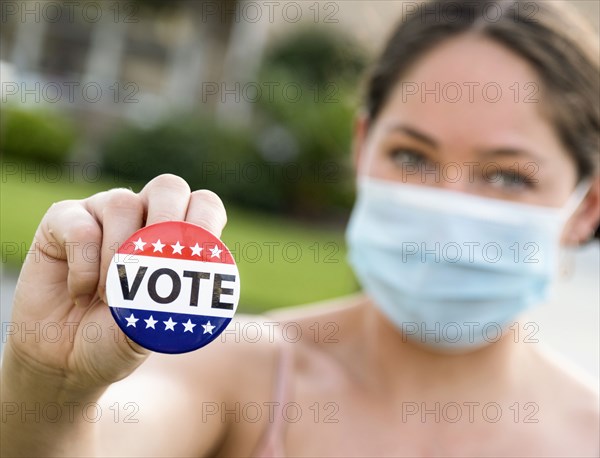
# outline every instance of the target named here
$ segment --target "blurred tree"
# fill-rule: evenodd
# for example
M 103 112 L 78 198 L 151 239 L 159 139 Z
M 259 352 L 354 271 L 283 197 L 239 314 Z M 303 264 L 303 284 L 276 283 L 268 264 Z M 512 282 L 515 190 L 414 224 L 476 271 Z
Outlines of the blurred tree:
M 261 150 L 265 157 L 299 169 L 304 176 L 300 180 L 285 179 L 279 184 L 286 198 L 287 210 L 296 214 L 323 217 L 345 215 L 351 206 L 353 199 L 353 186 L 350 150 L 353 117 L 357 107 L 357 93 L 358 81 L 366 66 L 367 54 L 351 37 L 317 27 L 305 27 L 286 37 L 267 51 L 261 72 L 262 81 L 278 82 L 274 99 L 263 97 L 260 101 L 256 125 L 260 126 L 261 136 L 268 136 L 275 126 L 286 133 L 282 141 L 264 145 Z
M 292 75 L 296 81 L 300 80 L 309 85 L 316 85 L 323 86 L 329 83 L 343 84 L 345 82 L 355 83 L 366 66 L 367 58 L 366 52 L 349 36 L 333 33 L 323 28 L 317 27 L 302 28 L 287 36 L 280 42 L 267 51 L 263 67 L 265 72 L 276 71 L 284 71 Z

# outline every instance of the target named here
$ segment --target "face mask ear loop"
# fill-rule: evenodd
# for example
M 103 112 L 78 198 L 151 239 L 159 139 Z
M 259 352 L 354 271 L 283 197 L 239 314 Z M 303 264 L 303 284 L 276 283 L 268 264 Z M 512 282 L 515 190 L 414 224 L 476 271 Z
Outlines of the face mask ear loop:
M 575 212 L 579 206 L 583 201 L 591 188 L 592 181 L 587 178 L 578 184 L 561 211 L 563 226 Z M 560 277 L 564 280 L 569 278 L 574 274 L 575 268 L 573 248 L 570 248 L 559 243 L 559 249 L 560 253 L 559 258 L 559 263 Z
M 573 276 L 575 272 L 576 263 L 574 249 L 573 247 L 560 246 L 559 265 L 559 276 L 560 280 L 565 281 L 570 280 Z
M 590 179 L 587 179 L 582 181 L 578 184 L 565 205 L 562 209 L 561 213 L 563 217 L 563 221 L 566 222 L 575 212 L 579 206 L 583 201 L 587 195 L 591 188 L 592 183 Z

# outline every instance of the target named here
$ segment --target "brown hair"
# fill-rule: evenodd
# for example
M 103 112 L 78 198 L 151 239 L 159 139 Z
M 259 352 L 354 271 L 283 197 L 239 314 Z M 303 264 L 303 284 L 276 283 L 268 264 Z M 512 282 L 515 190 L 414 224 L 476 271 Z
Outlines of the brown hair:
M 564 145 L 572 155 L 577 166 L 580 180 L 597 172 L 600 147 L 600 55 L 597 32 L 564 2 L 548 1 L 539 2 L 525 1 L 457 1 L 433 0 L 421 2 L 411 14 L 403 18 L 390 37 L 367 82 L 365 106 L 370 122 L 376 119 L 398 81 L 416 60 L 442 40 L 466 32 L 477 33 L 503 44 L 530 62 L 538 72 L 549 102 L 551 119 Z

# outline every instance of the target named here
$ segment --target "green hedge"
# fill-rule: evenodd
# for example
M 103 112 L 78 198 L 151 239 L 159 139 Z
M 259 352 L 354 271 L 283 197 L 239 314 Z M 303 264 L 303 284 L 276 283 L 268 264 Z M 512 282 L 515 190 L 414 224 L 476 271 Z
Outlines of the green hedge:
M 0 131 L 0 148 L 3 155 L 26 160 L 36 160 L 54 163 L 59 163 L 68 157 L 76 139 L 76 131 L 70 119 L 58 113 L 48 109 L 32 108 L 26 108 L 15 105 L 3 104 L 0 108 L 1 112 Z
M 105 170 L 117 176 L 145 182 L 162 173 L 172 173 L 183 177 L 193 189 L 209 189 L 217 193 L 224 199 L 250 204 L 255 207 L 267 209 L 278 209 L 284 198 L 263 179 L 255 180 L 254 169 L 262 170 L 264 162 L 257 152 L 254 135 L 250 131 L 224 129 L 209 118 L 188 115 L 170 119 L 149 129 L 127 126 L 111 136 L 101 149 L 102 163 Z

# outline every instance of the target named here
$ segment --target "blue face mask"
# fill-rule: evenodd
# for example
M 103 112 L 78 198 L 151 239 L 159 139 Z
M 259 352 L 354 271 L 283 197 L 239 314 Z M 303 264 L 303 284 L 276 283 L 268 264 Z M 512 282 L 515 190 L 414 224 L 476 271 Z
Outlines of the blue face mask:
M 560 235 L 567 220 L 583 197 L 586 188 L 580 186 L 564 208 L 551 208 L 481 197 L 464 193 L 362 177 L 358 184 L 358 196 L 346 234 L 349 251 L 349 260 L 363 288 L 389 320 L 400 330 L 404 338 L 443 350 L 470 350 L 498 340 L 507 326 L 524 310 L 547 299 L 558 263 Z

